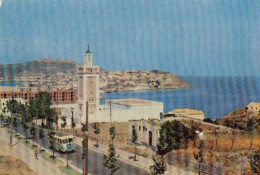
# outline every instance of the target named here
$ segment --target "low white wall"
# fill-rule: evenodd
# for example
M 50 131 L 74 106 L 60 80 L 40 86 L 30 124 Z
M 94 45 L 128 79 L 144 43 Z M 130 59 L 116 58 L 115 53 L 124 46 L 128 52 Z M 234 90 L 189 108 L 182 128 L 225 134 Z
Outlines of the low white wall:
M 111 110 L 112 122 L 128 122 L 128 120 L 136 120 L 143 119 L 148 120 L 149 118 L 153 118 L 160 119 L 160 113 L 163 112 L 163 104 L 161 105 L 142 106 L 124 107 L 111 107 Z M 98 109 L 97 107 L 97 114 L 95 115 L 90 115 L 89 118 L 89 122 L 109 122 L 110 120 L 110 106 L 108 105 L 100 105 Z M 85 121 L 85 119 L 82 120 Z

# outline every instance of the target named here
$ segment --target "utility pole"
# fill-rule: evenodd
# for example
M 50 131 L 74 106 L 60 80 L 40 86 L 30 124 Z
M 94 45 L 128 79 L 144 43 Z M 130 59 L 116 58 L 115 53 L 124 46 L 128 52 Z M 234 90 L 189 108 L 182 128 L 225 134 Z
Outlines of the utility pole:
M 14 117 L 13 113 L 14 103 L 14 97 L 12 94 L 11 108 L 11 112 L 10 110 L 11 116 L 11 123 L 10 121 L 11 125 L 11 129 L 10 142 L 10 146 L 12 146 L 13 137 L 12 133 L 13 129 L 13 121 Z
M 111 112 L 112 109 L 111 104 L 112 106 L 111 102 L 111 98 L 110 100 L 110 126 L 112 126 L 112 110 Z
M 86 102 L 86 121 L 85 125 L 84 138 L 85 151 L 84 154 L 84 175 L 87 175 L 88 173 L 88 102 Z

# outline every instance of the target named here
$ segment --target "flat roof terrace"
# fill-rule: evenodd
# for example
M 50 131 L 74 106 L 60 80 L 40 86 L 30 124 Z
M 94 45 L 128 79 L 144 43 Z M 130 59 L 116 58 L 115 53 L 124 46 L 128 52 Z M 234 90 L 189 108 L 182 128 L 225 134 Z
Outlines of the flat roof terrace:
M 111 102 L 113 104 L 123 105 L 134 106 L 148 106 L 163 105 L 163 102 L 154 101 L 139 99 L 112 99 Z M 110 100 L 107 100 L 107 102 L 108 104 Z

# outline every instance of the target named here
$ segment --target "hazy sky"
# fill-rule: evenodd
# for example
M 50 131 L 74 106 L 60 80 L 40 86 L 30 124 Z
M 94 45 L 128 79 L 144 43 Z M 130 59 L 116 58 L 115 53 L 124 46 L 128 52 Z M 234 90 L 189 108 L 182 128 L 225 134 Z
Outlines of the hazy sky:
M 3 0 L 0 9 L 0 64 L 9 64 L 45 58 L 61 58 L 70 59 L 83 64 L 84 54 L 89 43 L 94 57 L 94 63 L 109 71 L 133 69 L 148 70 L 157 69 L 181 75 L 219 75 L 223 76 L 260 75 L 260 0 L 119 0 Z

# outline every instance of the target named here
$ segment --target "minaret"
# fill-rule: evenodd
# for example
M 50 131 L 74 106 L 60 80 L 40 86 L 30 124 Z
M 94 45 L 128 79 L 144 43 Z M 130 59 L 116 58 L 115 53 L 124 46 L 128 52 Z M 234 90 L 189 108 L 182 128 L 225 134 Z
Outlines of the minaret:
M 92 58 L 93 56 L 89 49 L 88 45 L 88 49 L 85 54 L 84 66 L 79 68 L 78 73 L 78 95 L 79 113 L 81 120 L 82 123 L 85 123 L 86 113 L 86 102 L 88 102 L 88 107 L 89 119 L 90 123 L 95 117 L 99 104 L 99 66 L 93 66 L 92 63 Z
M 89 49 L 89 45 L 88 44 L 88 49 L 85 54 L 85 65 L 88 66 L 92 66 L 92 54 Z

